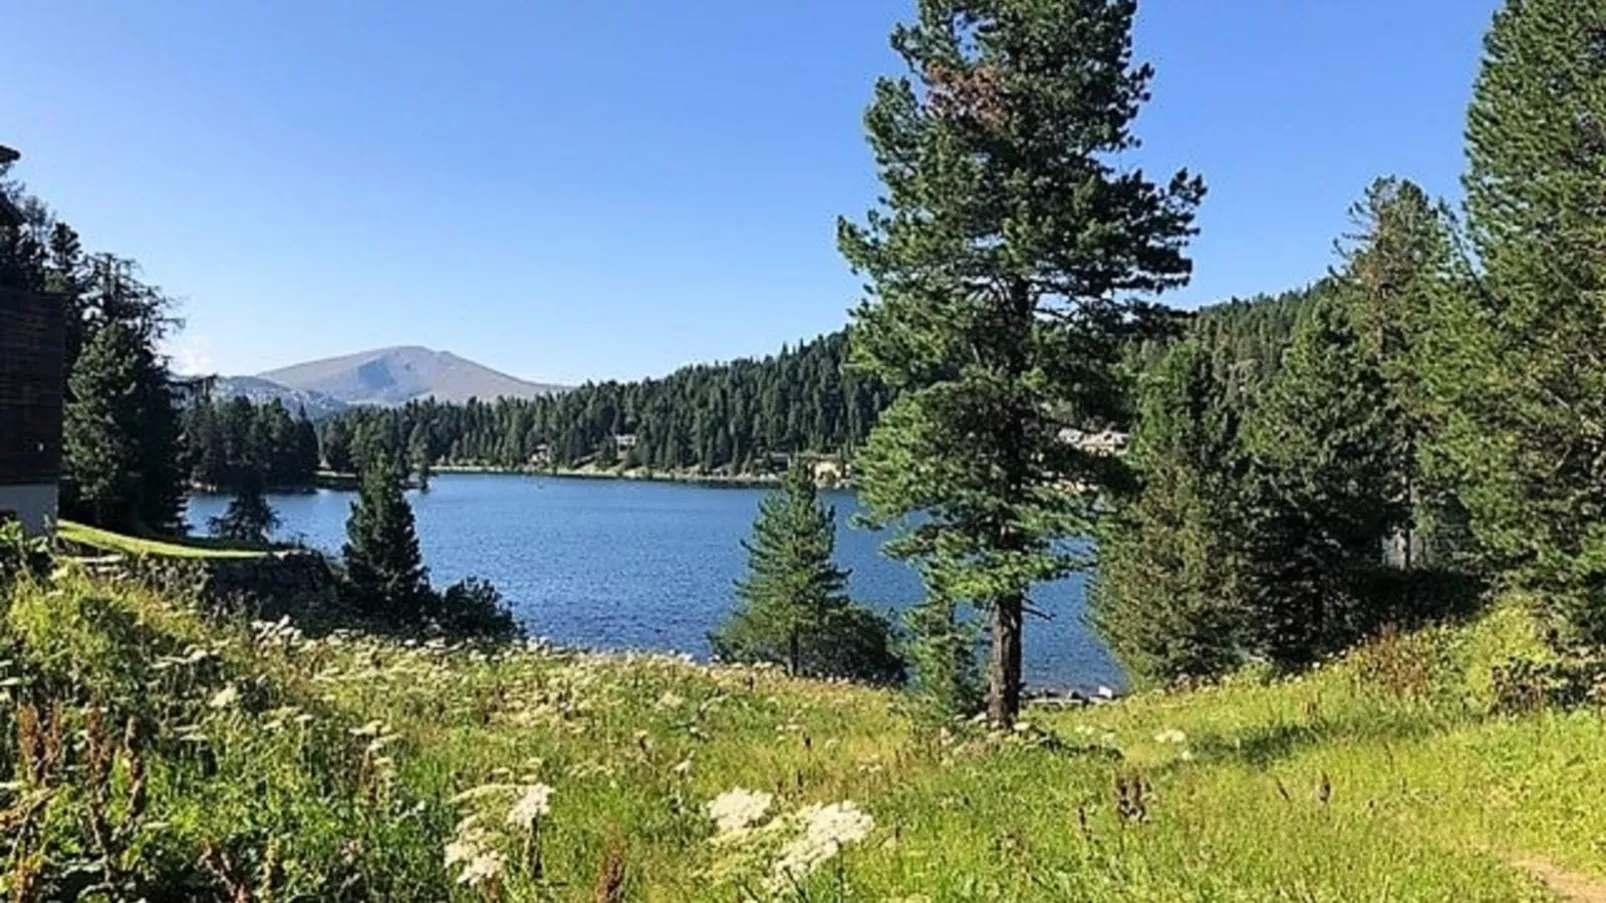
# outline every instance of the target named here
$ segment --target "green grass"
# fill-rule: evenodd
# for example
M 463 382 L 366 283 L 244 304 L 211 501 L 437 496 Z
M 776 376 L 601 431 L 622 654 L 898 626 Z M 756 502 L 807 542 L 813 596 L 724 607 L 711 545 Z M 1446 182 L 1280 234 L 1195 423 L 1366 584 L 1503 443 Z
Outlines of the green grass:
M 58 523 L 58 536 L 64 542 L 112 553 L 185 558 L 259 558 L 267 554 L 261 550 L 243 548 L 216 539 L 167 537 L 159 539 L 130 536 L 64 520 Z
M 1511 861 L 1536 856 L 1589 876 L 1606 877 L 1606 810 L 1597 801 L 1606 772 L 1606 723 L 1596 711 L 1494 715 L 1489 669 L 1510 655 L 1544 655 L 1520 609 L 1505 606 L 1471 626 L 1387 639 L 1294 680 L 1270 681 L 1250 673 L 1194 693 L 1148 694 L 1108 706 L 1071 711 L 1031 710 L 1023 730 L 1000 736 L 971 725 L 924 728 L 897 694 L 790 679 L 768 670 L 709 669 L 664 656 L 608 657 L 536 649 L 404 644 L 351 635 L 312 640 L 286 630 L 210 624 L 147 593 L 102 590 L 71 577 L 55 587 L 24 587 L 0 629 L 0 684 L 39 713 L 62 710 L 61 736 L 91 737 L 92 712 L 118 726 L 138 717 L 147 797 L 135 813 L 128 751 L 98 778 L 88 756 L 39 782 L 27 777 L 19 745 L 0 739 L 0 771 L 20 775 L 0 791 L 0 823 L 48 793 L 28 831 L 0 831 L 0 892 L 14 893 L 19 873 L 45 884 L 101 860 L 87 826 L 96 804 L 112 826 L 114 873 L 148 896 L 220 897 L 230 881 L 259 899 L 971 901 L 1554 900 Z M 800 837 L 807 806 L 850 802 L 875 821 L 794 883 L 772 884 L 782 846 Z M 763 826 L 718 839 L 706 805 L 736 787 L 772 795 Z M 470 841 L 495 880 L 471 889 L 444 856 L 454 838 Z M 550 807 L 533 832 L 507 819 L 526 786 L 550 786 Z M 22 707 L 0 708 L 0 737 L 18 736 Z M 599 893 L 610 871 L 624 875 L 618 896 Z

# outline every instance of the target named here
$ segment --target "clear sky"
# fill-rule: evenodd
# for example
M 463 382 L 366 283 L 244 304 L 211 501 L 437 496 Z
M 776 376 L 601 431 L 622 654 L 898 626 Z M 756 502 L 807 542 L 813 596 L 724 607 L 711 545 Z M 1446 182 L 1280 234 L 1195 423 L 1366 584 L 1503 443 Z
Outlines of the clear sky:
M 877 190 L 859 122 L 875 75 L 898 70 L 885 36 L 912 0 L 644 0 L 453 2 L 0 0 L 0 140 L 25 152 L 17 174 L 84 234 L 87 246 L 138 258 L 148 278 L 182 300 L 188 327 L 172 348 L 180 366 L 239 374 L 382 345 L 419 344 L 450 351 L 529 379 L 570 382 L 660 374 L 684 363 L 759 354 L 843 325 L 858 288 L 834 249 L 834 217 L 861 214 Z M 1154 101 L 1140 121 L 1141 163 L 1154 172 L 1188 165 L 1209 181 L 1193 286 L 1169 297 L 1183 306 L 1304 284 L 1325 271 L 1349 204 L 1375 174 L 1397 173 L 1455 199 L 1462 160 L 1462 121 L 1493 0 L 1144 0 L 1137 37 L 1139 55 L 1158 66 Z

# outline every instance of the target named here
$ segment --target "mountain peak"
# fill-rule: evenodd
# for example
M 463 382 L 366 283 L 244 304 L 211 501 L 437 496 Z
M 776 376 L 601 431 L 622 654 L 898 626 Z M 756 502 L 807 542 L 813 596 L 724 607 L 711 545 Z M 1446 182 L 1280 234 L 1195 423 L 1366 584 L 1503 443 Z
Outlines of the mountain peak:
M 302 363 L 261 373 L 258 377 L 299 391 L 320 393 L 347 404 L 398 405 L 416 399 L 433 398 L 440 401 L 461 403 L 473 397 L 488 400 L 501 397 L 530 398 L 562 391 L 565 387 L 526 381 L 466 359 L 452 353 L 419 346 L 394 346 Z

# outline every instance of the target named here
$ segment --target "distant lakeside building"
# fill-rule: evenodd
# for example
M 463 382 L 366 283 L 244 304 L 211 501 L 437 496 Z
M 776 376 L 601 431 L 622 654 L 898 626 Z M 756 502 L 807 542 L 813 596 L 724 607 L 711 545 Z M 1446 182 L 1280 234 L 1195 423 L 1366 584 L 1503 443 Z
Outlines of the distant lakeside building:
M 16 519 L 30 536 L 52 531 L 57 515 L 59 482 L 61 477 L 63 412 L 65 391 L 65 309 L 58 298 L 0 284 L 0 520 Z M 23 214 L 0 194 L 0 228 L 15 228 L 23 224 Z M 16 160 L 16 152 L 0 145 L 0 163 Z

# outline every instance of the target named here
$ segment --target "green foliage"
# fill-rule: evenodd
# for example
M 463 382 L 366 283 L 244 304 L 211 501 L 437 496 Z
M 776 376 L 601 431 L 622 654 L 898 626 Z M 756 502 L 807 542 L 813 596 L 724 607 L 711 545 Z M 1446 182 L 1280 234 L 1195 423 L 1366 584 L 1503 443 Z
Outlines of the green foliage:
M 148 337 L 143 337 L 132 327 L 116 320 L 96 331 L 68 378 L 71 400 L 66 407 L 64 428 L 65 462 L 79 500 L 99 525 L 126 531 L 176 532 L 181 520 L 183 485 L 178 466 L 179 446 L 178 416 L 165 372 Z
M 377 623 L 401 626 L 422 626 L 433 596 L 421 555 L 412 510 L 405 497 L 402 475 L 389 460 L 382 460 L 364 471 L 358 498 L 352 506 L 343 553 L 345 564 L 345 591 L 356 611 Z
M 203 398 L 188 407 L 184 416 L 185 445 L 190 465 L 190 479 L 198 485 L 230 491 L 250 480 L 272 489 L 302 489 L 312 487 L 319 465 L 319 451 L 316 430 L 303 410 L 295 419 L 278 399 L 259 406 L 241 397 L 221 402 Z
M 427 399 L 392 409 L 358 408 L 329 419 L 324 427 L 324 453 L 332 470 L 350 469 L 355 435 L 407 458 L 415 472 L 421 462 L 517 468 L 530 466 L 622 468 L 734 475 L 773 472 L 776 462 L 796 453 L 843 454 L 861 444 L 889 396 L 879 381 L 842 371 L 848 347 L 845 334 L 836 333 L 790 347 L 771 357 L 688 367 L 661 379 L 587 384 L 550 397 L 446 404 Z
M 1215 371 L 1207 342 L 1196 337 L 1179 344 L 1147 373 L 1141 392 L 1141 411 L 1128 455 L 1141 478 L 1141 488 L 1100 527 L 1100 565 L 1090 596 L 1094 624 L 1131 673 L 1143 683 L 1164 683 L 1222 675 L 1242 662 L 1247 650 L 1249 584 L 1245 544 L 1245 488 L 1252 465 L 1240 435 L 1242 413 L 1231 401 L 1231 388 Z
M 898 392 L 859 459 L 866 505 L 881 522 L 922 514 L 888 550 L 932 574 L 942 570 L 949 592 L 992 613 L 993 650 L 989 675 L 989 713 L 996 722 L 1011 722 L 1019 707 L 1022 617 L 1030 587 L 1087 565 L 1061 541 L 1089 534 L 1099 490 L 1120 480 L 1118 460 L 1084 451 L 1061 438 L 1064 428 L 1096 429 L 1122 418 L 1126 400 L 1117 365 L 1146 308 L 1127 299 L 1183 285 L 1192 270 L 1184 251 L 1204 185 L 1183 171 L 1161 186 L 1113 162 L 1138 142 L 1129 127 L 1147 96 L 1152 69 L 1132 61 L 1130 0 L 1048 4 L 1032 0 L 920 2 L 916 21 L 897 28 L 891 41 L 910 69 L 908 77 L 880 80 L 865 122 L 886 197 L 862 225 L 840 222 L 839 245 L 855 272 L 868 277 L 870 297 L 853 315 L 854 363 Z
M 223 515 L 211 518 L 208 523 L 211 533 L 218 538 L 248 544 L 267 544 L 273 531 L 281 524 L 278 516 L 266 499 L 259 476 L 253 475 L 242 477 L 235 487 L 235 493 Z
M 741 895 L 726 878 L 747 878 L 751 899 L 1074 901 L 1225 899 L 1551 900 L 1514 862 L 1539 858 L 1588 876 L 1606 873 L 1596 788 L 1606 775 L 1606 732 L 1598 709 L 1529 710 L 1522 694 L 1554 685 L 1559 663 L 1518 606 L 1500 607 L 1467 626 L 1388 635 L 1306 675 L 1273 681 L 1245 673 L 1195 693 L 1148 693 L 1102 707 L 1034 710 L 1016 732 L 920 731 L 891 692 L 784 678 L 776 669 L 704 668 L 667 656 L 612 657 L 503 646 L 405 643 L 356 634 L 308 639 L 287 624 L 219 625 L 138 590 L 97 590 L 77 580 L 26 590 L 0 622 L 0 819 L 0 892 L 14 899 L 285 900 L 729 900 Z M 874 818 L 861 836 L 823 851 L 827 858 L 790 893 L 765 888 L 805 813 L 832 807 Z M 748 835 L 721 837 L 708 806 L 737 787 L 766 804 Z M 548 788 L 533 831 L 511 815 L 537 782 Z
M 1372 627 L 1355 617 L 1363 607 L 1358 589 L 1365 577 L 1380 565 L 1384 538 L 1409 515 L 1392 452 L 1387 383 L 1366 358 L 1341 302 L 1320 303 L 1299 329 L 1280 373 L 1246 425 L 1247 440 L 1259 470 L 1249 491 L 1252 523 L 1249 539 L 1253 572 L 1253 622 L 1258 646 L 1283 665 L 1302 665 L 1349 645 Z
M 333 419 L 328 424 L 323 433 L 321 445 L 324 462 L 330 470 L 339 473 L 351 473 L 356 470 L 351 446 L 352 440 L 351 430 L 343 420 Z
M 835 513 L 820 502 L 810 469 L 799 460 L 788 470 L 780 488 L 762 500 L 751 541 L 743 542 L 749 556 L 748 574 L 735 585 L 740 605 L 709 638 L 718 658 L 729 661 L 781 663 L 793 675 L 848 678 L 875 683 L 902 683 L 905 666 L 893 650 L 890 626 L 882 616 L 849 602 L 846 592 L 847 573 L 834 565 Z
M 0 858 L 7 863 L 0 890 L 14 900 L 256 899 L 443 900 L 452 892 L 431 833 L 452 816 L 440 802 L 398 788 L 355 723 L 332 716 L 299 679 L 284 679 L 283 662 L 253 647 L 252 637 L 207 627 L 143 595 L 96 590 L 75 579 L 63 585 L 23 587 L 0 622 L 8 704 L 0 708 L 0 820 Z
M 961 617 L 954 601 L 934 594 L 906 611 L 903 619 L 910 635 L 905 644 L 905 653 L 914 671 L 915 678 L 913 690 L 927 720 L 948 724 L 955 718 L 968 717 L 979 711 L 983 702 L 982 680 L 977 658 L 978 632 L 974 623 Z
M 1600 249 L 1604 227 L 1598 200 L 1606 190 L 1606 148 L 1600 125 L 1606 118 L 1606 66 L 1602 66 L 1602 16 L 1597 4 L 1550 0 L 1511 2 L 1498 14 L 1488 38 L 1468 122 L 1467 214 L 1470 236 L 1483 273 L 1462 297 L 1455 298 L 1437 322 L 1429 384 L 1444 413 L 1443 435 L 1435 450 L 1461 485 L 1460 496 L 1487 563 L 1544 592 L 1559 630 L 1571 641 L 1606 642 L 1606 459 L 1599 451 L 1606 406 L 1606 369 L 1598 355 L 1606 343 L 1606 310 L 1600 303 L 1606 272 Z
M 46 539 L 29 539 L 24 533 L 20 524 L 14 521 L 0 520 L 0 600 L 4 599 L 16 582 L 25 578 L 40 579 L 47 573 L 50 566 Z
M 1436 325 L 1454 308 L 1462 280 L 1453 255 L 1453 223 L 1417 186 L 1403 180 L 1381 179 L 1352 210 L 1356 231 L 1341 244 L 1342 266 L 1325 282 L 1282 298 L 1210 309 L 1194 320 L 1182 345 L 1147 367 L 1131 457 L 1143 487 L 1123 504 L 1101 538 L 1102 568 L 1094 589 L 1095 620 L 1136 677 L 1160 683 L 1218 675 L 1246 657 L 1266 657 L 1286 668 L 1306 665 L 1393 624 L 1414 625 L 1437 616 L 1468 612 L 1479 582 L 1457 569 L 1468 557 L 1456 525 L 1462 517 L 1453 482 L 1437 464 L 1434 442 L 1443 416 L 1425 377 L 1434 365 Z
M 438 603 L 432 606 L 431 619 L 435 628 L 449 636 L 494 639 L 507 639 L 519 637 L 523 632 L 516 620 L 509 605 L 494 585 L 483 579 L 468 577 L 452 585 L 440 594 Z
M 421 489 L 427 491 L 434 456 L 429 437 L 429 433 L 424 423 L 418 423 L 413 426 L 409 438 L 407 450 L 407 460 L 412 472 L 416 474 Z

